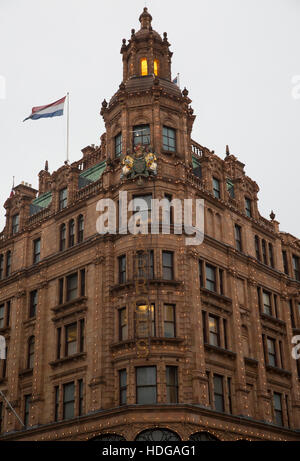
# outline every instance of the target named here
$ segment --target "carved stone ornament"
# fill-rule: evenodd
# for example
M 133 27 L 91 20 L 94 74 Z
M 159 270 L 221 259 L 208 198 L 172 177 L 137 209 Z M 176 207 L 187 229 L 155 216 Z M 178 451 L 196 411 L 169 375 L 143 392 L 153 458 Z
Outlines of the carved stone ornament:
M 122 168 L 121 179 L 126 178 L 146 177 L 157 174 L 157 159 L 151 148 L 147 146 L 143 146 L 139 144 L 140 145 L 135 146 L 133 153 L 129 153 L 122 157 Z

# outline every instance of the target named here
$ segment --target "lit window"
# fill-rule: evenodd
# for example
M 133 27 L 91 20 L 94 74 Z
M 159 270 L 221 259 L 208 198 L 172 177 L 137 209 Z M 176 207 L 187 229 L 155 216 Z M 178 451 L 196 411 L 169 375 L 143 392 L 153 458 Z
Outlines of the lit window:
M 154 73 L 157 77 L 158 74 L 159 68 L 159 61 L 156 59 L 154 59 Z
M 170 338 L 175 337 L 176 333 L 175 322 L 175 306 L 171 304 L 165 304 L 164 307 L 164 336 Z
M 155 336 L 155 307 L 152 303 L 150 306 L 142 304 L 144 305 L 138 305 L 136 311 L 136 333 L 139 338 L 151 336 Z
M 133 127 L 133 142 L 134 146 L 136 146 L 140 144 L 143 145 L 149 145 L 150 143 L 150 126 L 148 125 L 139 125 Z
M 77 323 L 73 323 L 73 324 L 66 326 L 65 327 L 65 356 L 70 356 L 77 353 Z
M 144 76 L 148 75 L 148 65 L 147 58 L 142 58 L 141 61 L 141 75 Z
M 219 324 L 219 320 L 217 317 L 210 315 L 208 315 L 209 335 L 209 344 L 216 346 L 220 346 L 220 337 Z

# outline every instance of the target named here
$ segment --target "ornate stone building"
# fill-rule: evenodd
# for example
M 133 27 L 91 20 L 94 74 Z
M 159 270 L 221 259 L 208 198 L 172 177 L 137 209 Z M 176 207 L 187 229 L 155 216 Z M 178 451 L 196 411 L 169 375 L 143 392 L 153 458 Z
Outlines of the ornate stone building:
M 181 91 L 171 78 L 171 52 L 166 32 L 162 38 L 151 26 L 152 17 L 145 8 L 140 17 L 140 31 L 132 30 L 130 40 L 122 43 L 123 81 L 109 102 L 103 101 L 101 111 L 106 127 L 99 146 L 85 147 L 81 160 L 63 166 L 51 174 L 47 163 L 39 175 L 39 191 L 26 184 L 19 184 L 5 203 L 6 225 L 0 236 L 0 334 L 6 338 L 7 359 L 0 362 L 0 389 L 12 405 L 24 424 L 20 423 L 5 401 L 0 398 L 0 440 L 87 440 L 91 439 L 162 440 L 300 440 L 300 368 L 292 357 L 292 337 L 300 332 L 300 240 L 281 231 L 273 213 L 268 221 L 260 215 L 257 204 L 258 185 L 245 174 L 243 164 L 226 149 L 225 160 L 191 139 L 194 116 L 187 89 Z M 100 199 L 111 199 L 118 205 L 119 192 L 128 192 L 128 199 L 144 197 L 149 214 L 151 198 L 168 199 L 202 198 L 205 202 L 205 238 L 201 245 L 189 246 L 185 244 L 186 235 L 175 233 L 173 208 L 170 209 L 171 234 L 98 234 L 95 224 L 100 213 L 96 208 Z

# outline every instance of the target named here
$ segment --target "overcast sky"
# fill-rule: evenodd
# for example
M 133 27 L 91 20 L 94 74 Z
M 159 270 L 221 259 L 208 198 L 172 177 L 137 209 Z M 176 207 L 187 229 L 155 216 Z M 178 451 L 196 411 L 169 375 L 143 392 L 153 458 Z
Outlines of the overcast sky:
M 187 86 L 196 117 L 192 138 L 224 157 L 225 145 L 229 144 L 231 152 L 246 164 L 246 173 L 260 185 L 259 202 L 260 212 L 266 217 L 274 210 L 282 230 L 300 237 L 299 221 L 300 159 L 300 100 L 292 97 L 292 79 L 300 75 L 300 0 L 147 0 L 146 4 L 153 17 L 152 27 L 161 34 L 167 30 L 173 56 L 173 78 L 179 71 L 181 87 Z M 17 185 L 23 180 L 38 188 L 37 176 L 47 158 L 51 172 L 61 166 L 65 159 L 65 139 L 66 125 L 64 117 L 21 122 L 30 113 L 32 107 L 50 103 L 70 92 L 70 158 L 72 162 L 81 158 L 81 149 L 91 143 L 98 145 L 104 126 L 99 111 L 103 98 L 109 100 L 122 81 L 122 61 L 120 53 L 122 38 L 130 39 L 131 28 L 140 29 L 138 18 L 145 4 L 145 0 L 0 0 L 0 85 L 5 77 L 6 97 L 0 100 L 0 153 L 1 157 L 0 190 L 1 207 L 10 193 L 13 175 Z M 4 208 L 0 213 L 0 228 L 4 227 Z M 0 99 L 4 90 L 0 86 Z

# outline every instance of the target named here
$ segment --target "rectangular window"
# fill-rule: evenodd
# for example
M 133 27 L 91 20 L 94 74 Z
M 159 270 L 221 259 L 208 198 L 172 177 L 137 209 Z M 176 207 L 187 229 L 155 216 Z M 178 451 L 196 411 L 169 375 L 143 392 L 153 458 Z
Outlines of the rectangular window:
M 257 260 L 261 261 L 261 257 L 260 246 L 259 237 L 257 236 L 255 236 L 255 251 Z
M 17 214 L 13 216 L 12 221 L 12 233 L 15 234 L 19 232 L 19 214 Z
M 81 269 L 80 272 L 80 296 L 85 296 L 85 269 Z
M 150 126 L 148 125 L 140 125 L 138 126 L 134 126 L 133 129 L 133 145 L 136 146 L 140 144 L 143 145 L 149 145 L 150 143 Z
M 11 275 L 11 251 L 8 251 L 6 254 L 6 275 L 7 277 Z
M 81 379 L 79 380 L 78 381 L 78 416 L 82 416 L 83 414 L 83 380 Z
M 30 403 L 31 395 L 25 395 L 24 398 L 24 423 L 25 427 L 28 427 L 29 423 L 30 409 Z
M 30 303 L 29 314 L 29 318 L 32 318 L 36 316 L 37 305 L 38 301 L 38 294 L 37 290 L 35 290 L 30 292 Z
M 85 323 L 84 319 L 80 319 L 79 324 L 79 351 L 80 353 L 84 351 L 84 347 L 85 329 Z
M 77 323 L 74 323 L 69 325 L 65 326 L 65 356 L 67 357 L 73 355 L 77 353 Z
M 124 369 L 119 371 L 119 394 L 120 405 L 126 405 L 127 403 L 127 373 L 126 369 Z
M 294 255 L 292 257 L 292 261 L 294 274 L 294 278 L 298 281 L 300 281 L 299 261 L 299 257 Z
M 173 280 L 174 276 L 173 261 L 173 252 L 165 251 L 162 252 L 163 279 L 166 280 Z
M 155 313 L 155 307 L 153 303 L 149 306 L 145 305 L 138 305 L 136 308 L 136 315 L 135 320 L 136 322 L 135 329 L 137 337 L 140 338 L 151 336 L 156 336 Z
M 59 418 L 59 386 L 55 386 L 54 392 L 55 394 L 55 401 L 54 414 L 54 418 L 55 422 L 57 422 Z
M 296 324 L 295 320 L 294 309 L 293 302 L 291 299 L 289 302 L 290 312 L 291 322 L 292 328 L 296 328 Z
M 166 366 L 166 381 L 167 399 L 167 403 L 178 403 L 178 368 L 174 366 Z
M 62 278 L 60 279 L 59 280 L 59 304 L 62 304 L 64 300 L 64 279 Z
M 275 423 L 280 426 L 283 426 L 283 420 L 282 401 L 282 395 L 279 393 L 274 392 L 273 396 L 274 398 L 274 409 L 275 419 Z
M 122 153 L 122 134 L 121 132 L 116 136 L 115 137 L 115 157 L 120 157 Z
M 264 290 L 263 291 L 263 313 L 268 315 L 271 316 L 272 316 L 271 296 L 271 293 L 268 292 Z
M 0 280 L 2 280 L 4 275 L 4 256 L 2 253 L 0 256 Z
M 268 360 L 268 364 L 275 367 L 277 366 L 276 349 L 276 342 L 274 339 L 267 337 L 267 344 Z
M 203 269 L 203 261 L 199 260 L 199 280 L 201 289 L 203 286 L 204 288 L 204 284 Z
M 119 284 L 122 284 L 126 282 L 126 257 L 127 256 L 123 255 L 118 258 L 119 277 Z
M 3 402 L 0 402 L 0 433 L 2 432 L 3 428 L 3 419 L 4 415 L 3 408 Z
M 56 358 L 59 359 L 61 358 L 61 327 L 60 327 L 58 328 L 57 329 L 57 351 Z
M 246 216 L 251 217 L 252 217 L 252 204 L 250 199 L 249 198 L 245 198 L 245 208 Z
M 214 197 L 220 199 L 221 196 L 220 191 L 220 181 L 216 178 L 214 176 L 213 181 L 213 191 Z
M 268 246 L 269 248 L 269 257 L 270 265 L 273 269 L 274 267 L 274 257 L 273 246 L 270 242 Z
M 242 251 L 242 241 L 241 232 L 241 228 L 240 226 L 236 224 L 235 227 L 235 240 L 236 248 L 238 251 Z
M 6 325 L 7 327 L 10 325 L 10 321 L 11 305 L 11 301 L 7 301 L 6 306 Z
M 41 239 L 39 238 L 35 240 L 34 239 L 33 246 L 33 264 L 35 264 L 39 262 L 40 260 L 40 251 Z
M 172 338 L 176 336 L 176 326 L 175 309 L 175 305 L 169 304 L 164 304 L 164 336 L 168 338 Z
M 209 344 L 220 347 L 220 333 L 219 318 L 210 314 L 208 315 L 209 335 Z
M 235 198 L 234 185 L 229 179 L 227 179 L 226 184 L 228 193 L 231 198 Z
M 202 311 L 202 319 L 203 335 L 203 339 L 204 343 L 208 343 L 207 325 L 207 313 L 204 311 Z
M 63 419 L 69 419 L 74 418 L 75 402 L 75 387 L 74 382 L 72 382 L 63 385 Z
M 4 328 L 5 324 L 5 304 L 1 304 L 3 305 L 0 305 L 0 329 L 3 328 Z
M 228 339 L 227 324 L 227 320 L 225 319 L 223 319 L 223 323 L 224 339 L 224 348 L 227 349 L 228 349 Z
M 228 409 L 230 414 L 232 414 L 232 394 L 231 383 L 231 379 L 229 376 L 227 379 L 227 383 L 228 399 Z
M 138 252 L 136 256 L 137 270 L 137 275 L 139 278 L 152 279 L 154 278 L 154 255 L 153 250 L 148 251 L 144 251 Z
M 176 150 L 176 132 L 174 129 L 167 127 L 164 126 L 163 129 L 163 150 L 171 152 L 175 152 Z
M 120 309 L 119 312 L 119 340 L 122 341 L 127 340 L 128 338 L 128 328 L 127 311 L 125 306 L 124 308 Z
M 262 249 L 263 263 L 267 265 L 268 264 L 267 253 L 266 242 L 263 238 L 262 243 Z
M 224 277 L 223 279 L 224 271 L 221 269 L 219 269 L 219 276 L 220 290 L 220 294 L 223 295 L 224 295 L 224 283 L 223 281 Z
M 289 275 L 288 264 L 287 252 L 284 250 L 283 249 L 282 254 L 283 259 L 284 273 L 287 275 Z
M 156 370 L 155 366 L 150 367 L 140 367 L 136 368 L 136 404 L 156 404 L 157 398 Z
M 65 188 L 59 191 L 59 210 L 61 210 L 67 207 L 67 188 Z
M 67 287 L 67 302 L 76 299 L 78 296 L 78 274 L 76 273 L 66 277 Z
M 206 264 L 206 288 L 211 291 L 216 291 L 216 268 L 208 264 Z
M 215 408 L 217 411 L 224 412 L 224 398 L 223 381 L 223 377 L 219 375 L 215 375 L 213 376 L 214 394 L 214 400 Z

